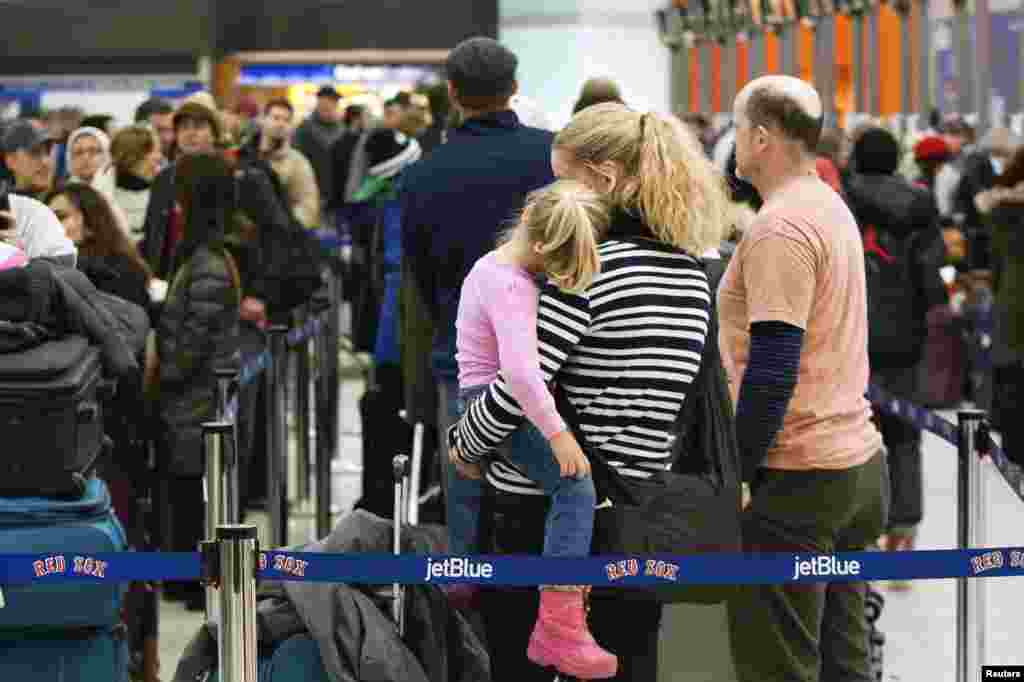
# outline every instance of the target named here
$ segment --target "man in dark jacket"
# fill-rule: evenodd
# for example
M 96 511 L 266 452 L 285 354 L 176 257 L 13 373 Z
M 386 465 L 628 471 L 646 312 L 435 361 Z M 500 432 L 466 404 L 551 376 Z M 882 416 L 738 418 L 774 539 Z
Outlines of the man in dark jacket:
M 334 185 L 331 155 L 331 147 L 346 130 L 340 119 L 339 104 L 340 96 L 335 89 L 329 86 L 324 86 L 318 91 L 316 110 L 296 129 L 292 142 L 293 147 L 305 155 L 313 167 L 322 202 L 325 205 L 331 197 Z
M 144 225 L 144 240 L 141 246 L 141 253 L 156 277 L 165 281 L 171 274 L 171 266 L 174 250 L 181 238 L 184 227 L 181 223 L 181 217 L 175 206 L 175 190 L 174 186 L 175 168 L 173 163 L 158 174 L 153 183 Z M 215 112 L 197 103 L 186 103 L 175 113 L 173 119 L 179 158 L 184 156 L 213 153 L 215 149 L 217 140 L 221 138 L 220 122 Z
M 464 123 L 450 134 L 447 143 L 437 148 L 430 157 L 406 170 L 401 197 L 403 256 L 435 324 L 431 366 L 438 385 L 439 412 L 438 419 L 439 433 L 445 433 L 457 414 L 458 383 L 455 356 L 455 323 L 461 286 L 474 262 L 494 248 L 497 235 L 521 209 L 528 193 L 554 181 L 550 160 L 553 135 L 549 132 L 523 126 L 508 104 L 519 88 L 516 79 L 517 57 L 499 42 L 486 38 L 472 38 L 453 48 L 446 61 L 450 99 L 463 115 Z M 440 457 L 446 468 L 450 468 L 446 456 Z M 441 479 L 447 487 L 447 475 Z

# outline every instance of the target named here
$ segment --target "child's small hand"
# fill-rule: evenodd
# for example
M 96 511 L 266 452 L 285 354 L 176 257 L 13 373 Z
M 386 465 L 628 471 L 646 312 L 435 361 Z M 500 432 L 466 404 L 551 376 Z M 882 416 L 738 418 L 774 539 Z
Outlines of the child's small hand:
M 590 475 L 591 469 L 589 461 L 571 432 L 563 431 L 551 438 L 549 442 L 552 448 L 555 458 L 559 465 L 561 476 L 565 478 L 584 478 Z
M 462 478 L 472 480 L 482 480 L 483 476 L 481 466 L 477 463 L 470 463 L 466 462 L 459 456 L 457 446 L 449 448 L 449 460 L 455 467 L 457 472 Z

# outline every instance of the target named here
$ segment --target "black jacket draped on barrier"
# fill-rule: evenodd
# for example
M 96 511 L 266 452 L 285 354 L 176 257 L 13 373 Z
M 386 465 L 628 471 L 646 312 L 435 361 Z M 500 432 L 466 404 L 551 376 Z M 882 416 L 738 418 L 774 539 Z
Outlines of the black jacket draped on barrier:
M 0 321 L 0 351 L 9 352 L 26 349 L 48 340 L 75 333 L 84 335 L 101 348 L 106 374 L 121 379 L 134 377 L 140 372 L 137 357 L 143 348 L 149 325 L 145 310 L 135 304 L 99 290 L 85 274 L 73 268 L 60 266 L 36 259 L 24 268 L 0 271 Z
M 448 605 L 446 597 L 436 585 L 411 586 L 407 590 L 406 641 L 399 639 L 396 628 L 386 613 L 389 606 L 354 586 L 323 582 L 269 582 L 261 584 L 257 598 L 257 625 L 259 646 L 272 648 L 296 634 L 307 631 L 316 641 L 329 680 L 393 682 L 486 682 L 491 679 L 489 656 L 480 638 L 463 617 Z M 343 519 L 326 539 L 294 550 L 302 552 L 352 553 L 388 553 L 391 546 L 392 523 L 363 511 L 355 511 Z M 204 626 L 189 644 L 175 674 L 174 682 L 190 682 L 217 666 L 216 630 Z M 442 553 L 446 544 L 444 528 L 433 526 L 404 527 L 404 552 L 415 554 Z

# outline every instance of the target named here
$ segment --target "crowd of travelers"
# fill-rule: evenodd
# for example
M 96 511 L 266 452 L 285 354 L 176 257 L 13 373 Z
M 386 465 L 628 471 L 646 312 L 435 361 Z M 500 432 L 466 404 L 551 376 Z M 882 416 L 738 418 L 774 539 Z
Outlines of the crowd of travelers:
M 353 309 L 352 346 L 373 356 L 374 375 L 361 408 L 364 436 L 364 508 L 388 514 L 394 419 L 400 409 L 428 427 L 427 450 L 435 451 L 450 552 L 582 557 L 607 546 L 609 507 L 652 498 L 679 473 L 735 485 L 734 515 L 744 551 L 912 550 L 923 513 L 921 431 L 872 407 L 865 397 L 869 382 L 896 396 L 938 408 L 969 400 L 991 408 L 1009 457 L 1022 462 L 1018 391 L 1024 376 L 1024 311 L 1020 311 L 1024 205 L 1024 149 L 1007 129 L 995 126 L 978 142 L 963 119 L 934 116 L 927 131 L 910 141 L 875 123 L 848 132 L 826 127 L 822 100 L 809 84 L 783 75 L 755 79 L 737 94 L 729 126 L 715 131 L 705 116 L 635 111 L 617 84 L 602 78 L 586 83 L 567 126 L 554 131 L 543 111 L 519 93 L 516 55 L 496 41 L 476 37 L 451 50 L 443 86 L 394 96 L 378 118 L 325 85 L 303 122 L 288 99 L 272 99 L 248 117 L 199 92 L 176 106 L 156 98 L 141 104 L 132 125 L 116 128 L 112 117 L 65 109 L 0 124 L 0 157 L 8 191 L 0 229 L 2 269 L 78 269 L 97 291 L 145 310 L 149 333 L 132 350 L 106 418 L 114 452 L 101 468 L 135 547 L 192 552 L 203 535 L 202 423 L 216 417 L 215 369 L 238 366 L 242 352 L 263 348 L 269 323 L 286 323 L 318 286 L 319 266 L 296 260 L 310 229 L 337 229 L 352 241 L 343 290 Z M 622 591 L 551 585 L 535 589 L 450 588 L 450 604 L 479 615 L 494 680 L 549 681 L 553 670 L 582 679 L 656 680 L 664 599 L 630 597 Z M 739 680 L 872 680 L 866 584 L 825 586 L 764 585 L 737 587 L 728 598 L 730 639 Z M 133 652 L 139 679 L 157 680 L 158 595 L 202 611 L 206 594 L 198 582 L 132 587 Z M 242 390 L 238 415 L 243 507 L 257 509 L 266 493 L 263 382 Z M 727 426 L 723 452 L 711 456 L 693 421 L 680 416 L 706 407 Z M 701 511 L 669 507 L 688 523 L 699 523 Z M 720 387 L 729 400 L 704 401 Z

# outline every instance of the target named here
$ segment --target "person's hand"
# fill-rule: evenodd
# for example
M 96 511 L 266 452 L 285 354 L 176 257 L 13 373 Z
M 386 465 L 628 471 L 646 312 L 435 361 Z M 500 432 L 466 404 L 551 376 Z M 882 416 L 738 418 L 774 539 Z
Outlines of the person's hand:
M 241 302 L 240 307 L 240 319 L 246 321 L 250 322 L 262 328 L 267 325 L 267 316 L 265 304 L 261 300 L 251 297 L 244 297 Z
M 481 466 L 477 463 L 469 463 L 462 459 L 458 450 L 458 446 L 453 445 L 448 450 L 449 460 L 455 467 L 457 472 L 462 478 L 472 480 L 482 480 L 483 476 Z
M 591 469 L 589 461 L 571 432 L 563 431 L 551 438 L 549 442 L 552 448 L 555 458 L 559 465 L 561 476 L 565 478 L 583 478 L 590 475 Z

